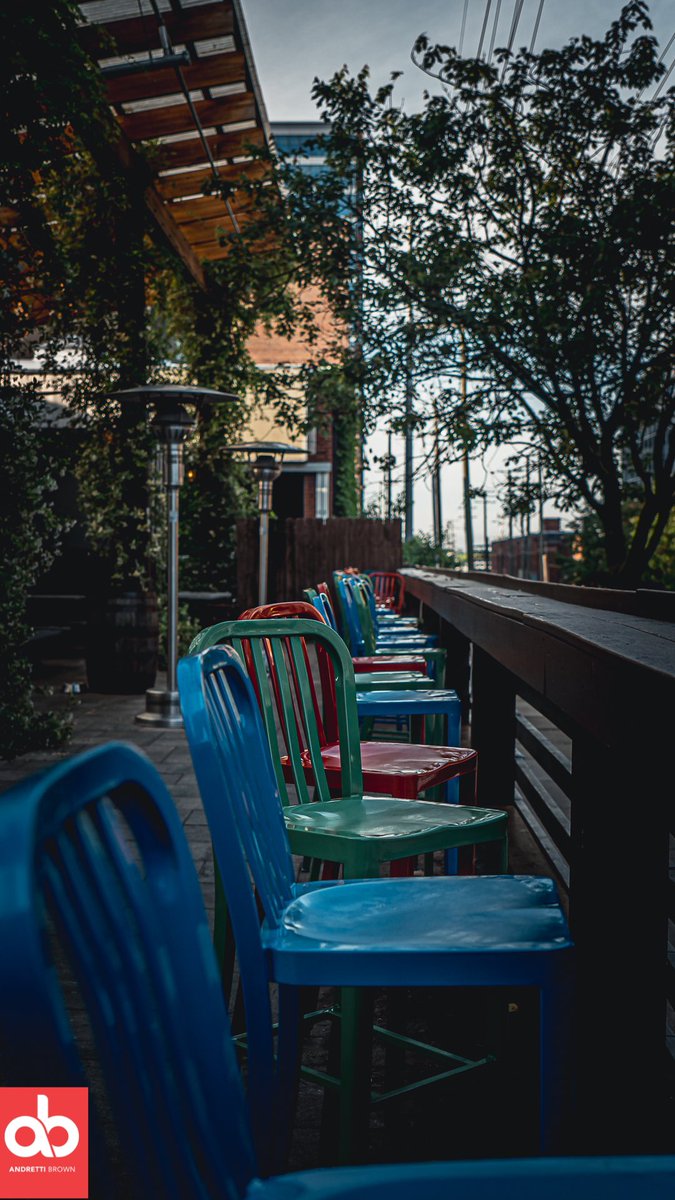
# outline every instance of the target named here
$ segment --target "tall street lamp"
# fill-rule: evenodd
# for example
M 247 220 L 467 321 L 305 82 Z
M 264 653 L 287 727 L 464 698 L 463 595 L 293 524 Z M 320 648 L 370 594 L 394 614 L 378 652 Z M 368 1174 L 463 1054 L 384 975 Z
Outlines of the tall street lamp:
M 146 385 L 111 393 L 111 397 L 126 402 L 151 401 L 155 411 L 151 425 L 161 450 L 163 470 L 163 484 L 166 494 L 167 516 L 167 656 L 166 689 L 151 688 L 146 691 L 146 710 L 136 715 L 136 721 L 162 728 L 177 728 L 183 724 L 177 687 L 179 586 L 178 581 L 179 515 L 179 491 L 183 481 L 183 447 L 186 438 L 195 425 L 195 418 L 184 408 L 185 403 L 202 412 L 215 403 L 239 402 L 239 396 L 206 388 L 162 384 Z
M 306 454 L 305 450 L 282 443 L 261 441 L 236 444 L 230 447 L 231 450 L 245 454 L 252 473 L 258 484 L 259 532 L 259 570 L 258 605 L 267 603 L 269 542 L 269 515 L 272 508 L 273 483 L 281 473 L 284 456 L 291 454 Z

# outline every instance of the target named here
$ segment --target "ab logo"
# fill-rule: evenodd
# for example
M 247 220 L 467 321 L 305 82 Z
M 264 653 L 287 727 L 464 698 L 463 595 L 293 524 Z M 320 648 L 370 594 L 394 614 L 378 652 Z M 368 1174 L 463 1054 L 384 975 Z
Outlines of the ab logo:
M 0 1088 L 0 1196 L 9 1200 L 60 1200 L 67 1197 L 76 1200 L 88 1197 L 88 1088 L 19 1088 Z
M 41 1154 L 46 1157 L 66 1157 L 75 1151 L 79 1142 L 79 1131 L 75 1122 L 67 1116 L 49 1116 L 48 1096 L 40 1093 L 37 1096 L 37 1118 L 28 1115 L 18 1116 L 7 1125 L 4 1135 L 6 1146 L 11 1153 L 19 1157 L 28 1158 Z M 67 1135 L 65 1143 L 52 1145 L 49 1139 L 49 1132 L 55 1128 L 65 1129 Z M 17 1140 L 17 1132 L 23 1129 L 29 1129 L 33 1134 L 33 1141 L 26 1145 L 22 1144 Z

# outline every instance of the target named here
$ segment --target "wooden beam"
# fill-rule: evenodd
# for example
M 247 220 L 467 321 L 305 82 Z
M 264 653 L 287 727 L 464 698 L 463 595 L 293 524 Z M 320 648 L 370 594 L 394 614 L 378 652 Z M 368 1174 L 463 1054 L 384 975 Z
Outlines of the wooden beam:
M 217 241 L 221 231 L 226 235 L 235 231 L 231 220 L 226 212 L 218 217 L 189 224 L 180 227 L 182 233 L 189 244 L 198 251 L 201 244 Z M 255 220 L 255 215 L 251 212 L 236 213 L 239 227 L 243 227 Z
M 174 175 L 157 177 L 156 188 L 159 194 L 168 199 L 196 195 L 212 179 L 209 167 L 205 166 L 195 170 Z M 236 184 L 241 180 L 258 180 L 265 177 L 270 169 L 269 165 L 259 160 L 250 161 L 217 168 L 219 175 L 223 182 Z
M 155 19 L 149 16 L 142 20 L 136 17 L 103 23 L 99 22 L 85 25 L 78 31 L 81 43 L 93 58 L 104 58 L 161 48 Z M 227 0 L 221 3 L 200 5 L 179 13 L 168 11 L 163 13 L 163 19 L 173 44 L 179 44 L 231 36 L 234 31 L 234 21 L 232 7 Z
M 127 136 L 133 141 L 142 141 L 184 132 L 195 129 L 194 119 L 187 102 L 117 117 Z M 236 93 L 217 100 L 197 101 L 194 106 L 203 129 L 248 120 L 255 120 L 256 114 L 255 100 L 252 93 Z
M 249 147 L 257 148 L 264 146 L 264 136 L 260 128 L 251 128 L 234 133 L 212 135 L 206 139 L 215 160 L 231 158 L 250 154 Z M 163 144 L 157 147 L 153 157 L 157 170 L 196 165 L 205 161 L 205 152 L 200 138 L 196 137 L 182 142 Z
M 107 139 L 90 135 L 87 141 L 87 147 L 103 176 L 107 179 L 114 170 L 121 167 L 133 186 L 141 192 L 145 204 L 163 235 L 176 252 L 190 274 L 203 290 L 206 286 L 204 273 L 199 259 L 171 216 L 168 206 L 156 190 L 146 164 L 140 159 L 133 146 L 120 128 L 119 135 L 113 147 Z
M 206 280 L 201 262 L 192 247 L 174 221 L 169 208 L 151 185 L 144 191 L 144 198 L 146 206 L 164 235 L 175 250 L 193 278 L 202 289 L 206 291 Z
M 231 250 L 231 246 L 228 244 L 223 245 L 219 242 L 215 240 L 209 243 L 199 244 L 198 251 L 201 262 L 222 260 L 227 257 Z M 252 254 L 256 254 L 265 253 L 275 248 L 278 244 L 278 239 L 271 236 L 251 244 L 248 248 Z
M 166 206 L 176 224 L 182 227 L 202 220 L 228 215 L 224 200 L 218 194 L 185 201 L 170 203 Z M 244 193 L 234 193 L 230 198 L 230 205 L 235 213 L 251 211 L 253 205 L 252 198 Z
M 181 91 L 174 69 L 160 69 L 136 74 L 117 76 L 107 81 L 109 103 L 115 105 L 172 94 Z M 246 64 L 244 55 L 235 51 L 201 58 L 183 69 L 185 81 L 190 90 L 198 90 L 202 88 L 246 81 Z

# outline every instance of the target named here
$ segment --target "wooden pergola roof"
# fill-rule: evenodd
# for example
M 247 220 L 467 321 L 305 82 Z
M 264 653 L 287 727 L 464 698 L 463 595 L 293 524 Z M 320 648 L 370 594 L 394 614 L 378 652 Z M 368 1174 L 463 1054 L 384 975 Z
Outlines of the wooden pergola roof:
M 154 218 L 195 279 L 203 285 L 203 262 L 223 258 L 229 251 L 220 234 L 235 233 L 251 219 L 251 200 L 236 184 L 244 177 L 257 180 L 265 175 L 265 165 L 251 157 L 252 150 L 270 143 L 270 131 L 239 0 L 89 0 L 79 5 L 83 20 L 80 37 L 84 46 L 100 66 L 106 80 L 108 99 L 120 125 L 120 158 L 133 169 L 136 146 L 153 142 L 153 177 L 144 190 L 145 201 Z M 232 189 L 227 195 L 203 195 L 204 184 L 217 176 Z M 185 64 L 169 65 L 161 60 L 168 54 L 187 56 Z M 147 63 L 156 58 L 156 69 Z

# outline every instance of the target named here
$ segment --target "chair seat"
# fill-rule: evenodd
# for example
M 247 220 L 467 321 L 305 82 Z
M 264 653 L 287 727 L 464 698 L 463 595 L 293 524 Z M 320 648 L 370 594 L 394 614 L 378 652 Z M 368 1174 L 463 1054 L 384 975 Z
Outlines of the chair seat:
M 424 715 L 445 713 L 450 714 L 459 711 L 460 703 L 457 691 L 449 689 L 413 689 L 414 695 L 408 695 L 406 691 L 388 690 L 383 689 L 371 690 L 361 697 L 357 689 L 357 703 L 359 716 L 404 716 L 410 714 Z
M 375 691 L 383 693 L 383 688 L 399 690 L 428 692 L 431 680 L 426 674 L 410 671 L 389 671 L 382 673 L 377 671 L 367 672 L 360 672 L 355 676 L 357 705 L 360 697 L 365 696 L 369 693 Z M 389 694 L 388 690 L 383 694 Z
M 283 812 L 292 851 L 331 861 L 343 861 L 344 856 L 339 844 L 332 846 L 331 841 L 373 839 L 368 851 L 373 864 L 439 849 L 449 849 L 461 845 L 493 841 L 506 837 L 508 819 L 507 812 L 464 805 L 452 805 L 400 799 L 381 795 L 367 795 L 306 804 L 287 806 Z
M 675 1155 L 602 1157 L 596 1156 L 415 1163 L 411 1165 L 399 1163 L 376 1166 L 322 1169 L 288 1174 L 256 1183 L 250 1194 L 250 1200 L 323 1200 L 404 1200 L 417 1196 L 430 1200 L 543 1200 L 629 1200 L 662 1200 L 675 1194 Z
M 415 799 L 422 791 L 474 770 L 478 754 L 474 749 L 420 745 L 394 742 L 360 742 L 364 791 L 386 794 L 405 799 Z M 335 795 L 341 794 L 340 746 L 337 742 L 321 748 L 321 755 L 330 790 Z M 300 756 L 307 781 L 313 781 L 313 772 L 309 750 L 304 750 Z M 287 755 L 281 760 L 285 778 L 292 782 L 292 768 Z
M 395 628 L 415 631 L 420 629 L 418 620 L 405 618 L 389 613 L 385 611 L 385 613 L 378 612 L 378 626 L 380 629 Z
M 410 654 L 394 654 L 390 656 L 381 655 L 359 656 L 352 658 L 355 674 L 376 670 L 381 671 L 413 671 L 426 674 L 426 661 L 423 656 Z
M 410 634 L 401 632 L 397 635 L 387 633 L 376 638 L 376 649 L 386 653 L 397 653 L 397 649 L 403 652 L 434 648 L 437 644 L 437 640 L 433 635 L 428 637 L 423 634 Z
M 278 928 L 263 927 L 263 942 L 278 982 L 340 986 L 466 986 L 495 985 L 502 971 L 503 981 L 513 987 L 552 981 L 558 969 L 567 970 L 572 943 L 553 880 L 522 875 L 363 880 L 295 885 L 295 898 L 286 906 Z

